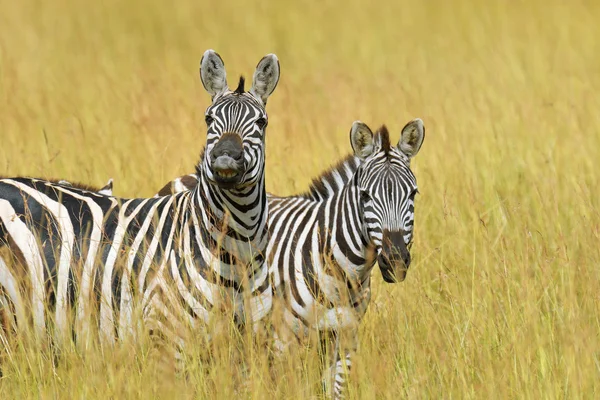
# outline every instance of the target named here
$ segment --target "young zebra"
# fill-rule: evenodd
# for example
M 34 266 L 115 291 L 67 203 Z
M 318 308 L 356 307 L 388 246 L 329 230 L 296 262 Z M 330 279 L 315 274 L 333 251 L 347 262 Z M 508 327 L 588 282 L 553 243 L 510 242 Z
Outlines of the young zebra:
M 224 64 L 217 52 L 209 50 L 204 53 L 200 65 L 200 75 L 204 88 L 212 95 L 212 104 L 206 109 L 207 143 L 198 167 L 199 183 L 193 191 L 157 198 L 120 199 L 105 196 L 71 186 L 32 178 L 0 179 L 0 243 L 8 247 L 24 265 L 11 268 L 0 258 L 0 299 L 9 304 L 0 311 L 13 311 L 7 320 L 18 331 L 32 322 L 37 338 L 47 332 L 53 335 L 57 343 L 64 343 L 74 332 L 78 345 L 87 346 L 90 329 L 98 329 L 102 342 L 111 344 L 134 333 L 134 312 L 141 312 L 145 326 L 156 336 L 183 346 L 185 329 L 210 322 L 212 313 L 231 308 L 237 323 L 255 325 L 269 313 L 273 301 L 265 258 L 267 239 L 267 206 L 264 179 L 266 113 L 265 106 L 279 79 L 279 63 L 276 55 L 268 54 L 257 65 L 251 89 L 246 93 L 242 77 L 235 91 L 228 89 Z M 69 329 L 69 315 L 74 315 L 74 326 Z M 98 327 L 94 322 L 93 313 L 98 314 Z
M 351 363 L 351 354 L 357 350 L 358 342 L 357 330 L 370 302 L 371 292 L 370 286 L 372 269 L 377 261 L 384 280 L 389 283 L 404 280 L 409 266 L 414 220 L 414 199 L 417 192 L 416 180 L 410 168 L 410 160 L 417 154 L 424 140 L 425 128 L 421 119 L 415 119 L 404 126 L 398 146 L 392 146 L 385 126 L 373 135 L 369 127 L 358 121 L 354 123 L 350 132 L 350 139 L 354 153 L 314 180 L 309 191 L 301 195 L 286 197 L 269 196 L 269 244 L 267 249 L 273 288 L 283 304 L 283 317 L 285 324 L 276 325 L 277 346 L 283 351 L 294 337 L 301 340 L 314 336 L 321 338 L 321 344 L 330 346 L 325 352 L 329 356 L 323 381 L 329 396 L 342 399 Z M 192 174 L 177 179 L 179 186 L 171 182 L 161 189 L 162 194 L 176 190 L 191 189 L 197 184 L 197 175 Z

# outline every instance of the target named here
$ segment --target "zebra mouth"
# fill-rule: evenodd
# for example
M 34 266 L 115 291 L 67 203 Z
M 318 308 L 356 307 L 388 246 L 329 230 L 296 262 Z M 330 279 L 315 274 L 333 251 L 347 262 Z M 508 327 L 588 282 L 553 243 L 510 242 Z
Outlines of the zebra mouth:
M 232 169 L 225 169 L 223 170 L 219 170 L 215 171 L 215 174 L 217 178 L 224 180 L 228 180 L 234 178 L 238 175 L 238 172 Z
M 392 283 L 401 282 L 405 280 L 411 261 L 411 257 L 404 241 L 404 230 L 392 231 L 385 229 L 383 233 L 382 247 L 377 259 L 382 276 L 385 282 Z
M 406 277 L 408 268 L 403 262 L 396 263 L 396 266 L 394 263 L 390 263 L 382 257 L 378 257 L 378 264 L 383 278 L 386 283 L 395 283 L 404 281 Z
M 211 164 L 212 179 L 220 188 L 230 189 L 240 183 L 244 168 L 244 164 L 243 159 L 239 160 L 233 158 L 226 154 L 215 158 Z
M 384 281 L 387 283 L 395 283 L 404 281 L 406 277 L 407 273 L 407 268 L 404 267 L 395 269 L 386 265 L 385 266 L 379 263 L 380 270 Z
M 233 169 L 215 169 L 213 171 L 214 183 L 221 188 L 226 189 L 231 189 L 235 187 L 240 183 L 241 177 L 241 173 Z

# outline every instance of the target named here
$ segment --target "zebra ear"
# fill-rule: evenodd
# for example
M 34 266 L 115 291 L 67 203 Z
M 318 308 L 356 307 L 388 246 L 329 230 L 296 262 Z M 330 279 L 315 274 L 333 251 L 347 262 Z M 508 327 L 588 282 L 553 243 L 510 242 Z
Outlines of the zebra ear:
M 424 122 L 418 118 L 409 122 L 402 130 L 401 137 L 397 145 L 398 149 L 410 159 L 416 155 L 421 147 L 424 140 L 425 132 Z
M 355 156 L 363 159 L 367 157 L 373 153 L 375 147 L 374 144 L 374 136 L 372 131 L 367 125 L 360 121 L 355 121 L 352 126 L 350 133 L 350 139 L 351 143 Z
M 260 100 L 265 106 L 268 98 L 276 87 L 278 83 L 280 75 L 280 71 L 279 60 L 275 54 L 268 54 L 260 60 L 256 68 L 253 78 L 252 88 L 250 89 L 250 93 Z
M 200 62 L 200 76 L 204 87 L 211 96 L 212 98 L 226 91 L 228 88 L 226 80 L 226 73 L 224 63 L 220 55 L 211 49 L 205 52 Z
M 99 190 L 98 193 L 103 195 L 112 196 L 113 192 L 113 180 L 114 179 L 110 178 L 106 185 Z

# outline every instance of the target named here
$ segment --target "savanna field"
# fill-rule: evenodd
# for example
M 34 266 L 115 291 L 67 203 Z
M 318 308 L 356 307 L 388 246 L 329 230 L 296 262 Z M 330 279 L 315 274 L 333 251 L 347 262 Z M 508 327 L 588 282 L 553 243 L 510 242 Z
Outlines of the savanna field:
M 597 398 L 600 393 L 600 163 L 600 3 L 589 1 L 469 2 L 390 0 L 369 4 L 359 1 L 293 2 L 109 1 L 97 2 L 62 0 L 50 2 L 29 1 L 0 1 L 0 175 L 52 177 L 102 186 L 111 177 L 115 179 L 115 194 L 124 197 L 150 197 L 171 178 L 192 172 L 206 138 L 205 109 L 211 102 L 198 77 L 199 60 L 206 49 L 216 49 L 225 61 L 231 87 L 241 73 L 250 79 L 258 60 L 267 53 L 276 53 L 281 63 L 281 79 L 268 104 L 267 159 L 267 190 L 284 196 L 306 190 L 311 178 L 351 151 L 348 134 L 352 121 L 360 119 L 375 129 L 385 122 L 395 144 L 406 121 L 420 116 L 426 125 L 425 143 L 411 165 L 418 181 L 413 262 L 404 283 L 385 284 L 376 268 L 372 302 L 360 332 L 360 351 L 352 368 L 351 399 L 400 398 Z M 266 353 L 250 348 L 250 384 L 237 394 L 234 348 L 240 340 L 221 340 L 208 370 L 190 360 L 186 378 L 165 373 L 152 362 L 143 343 L 110 350 L 99 348 L 87 354 L 66 350 L 55 363 L 51 356 L 20 347 L 5 355 L 0 398 L 229 398 L 234 397 L 303 399 L 319 397 L 320 376 L 315 350 L 300 348 L 270 369 Z

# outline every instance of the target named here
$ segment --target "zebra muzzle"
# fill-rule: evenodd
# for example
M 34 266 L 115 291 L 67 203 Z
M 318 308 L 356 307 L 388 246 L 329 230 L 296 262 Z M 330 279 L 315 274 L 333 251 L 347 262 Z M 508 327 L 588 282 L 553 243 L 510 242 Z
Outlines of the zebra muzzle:
M 226 155 L 217 158 L 212 164 L 212 170 L 215 181 L 219 186 L 228 187 L 236 184 L 240 182 L 243 171 L 243 166 L 238 165 L 241 163 Z
M 402 282 L 406 277 L 407 271 L 410 265 L 411 259 L 410 253 L 404 241 L 404 231 L 392 231 L 384 230 L 381 250 L 377 259 L 382 276 L 385 282 L 389 283 Z
M 244 172 L 244 166 L 243 147 L 241 139 L 238 134 L 226 133 L 219 140 L 212 150 L 211 155 L 211 166 L 212 174 L 217 185 L 226 188 L 230 188 L 239 183 Z

